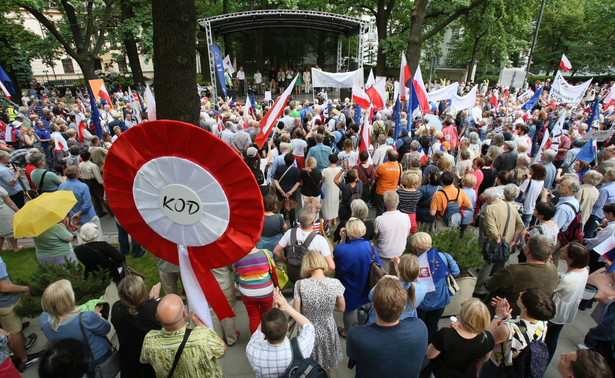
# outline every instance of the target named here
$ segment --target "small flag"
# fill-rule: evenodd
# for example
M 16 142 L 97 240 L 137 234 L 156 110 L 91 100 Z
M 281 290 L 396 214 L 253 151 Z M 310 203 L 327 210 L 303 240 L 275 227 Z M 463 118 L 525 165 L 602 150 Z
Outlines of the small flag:
M 596 98 L 589 112 L 586 123 L 591 127 L 594 121 L 599 121 L 600 117 L 600 115 L 599 96 L 596 96 Z
M 428 160 L 428 158 L 425 153 L 423 148 L 419 148 L 418 152 L 420 153 L 420 160 L 422 165 L 426 163 Z
M 148 84 L 147 86 L 146 84 L 146 89 L 144 94 L 147 107 L 147 109 L 148 121 L 155 121 L 156 119 L 156 104 L 154 96 Z
M 353 121 L 358 125 L 360 126 L 361 124 L 361 113 L 362 109 L 360 105 L 357 105 L 354 111 L 353 117 Z
M 394 139 L 397 140 L 398 136 L 401 131 L 401 114 L 400 99 L 398 95 L 393 111 L 392 118 L 392 119 L 395 123 L 394 135 Z
M 550 143 L 549 135 L 549 131 L 545 130 L 542 141 L 541 145 L 534 159 L 534 164 L 542 162 L 541 161 L 541 157 L 543 150 L 547 149 L 551 146 L 547 146 L 547 142 L 549 141 Z
M 418 66 L 413 79 L 413 83 L 415 94 L 418 99 L 419 104 L 423 113 L 426 114 L 429 110 L 429 105 L 427 97 L 427 93 L 420 68 Z
M 244 106 L 243 113 L 243 119 L 247 124 L 247 117 L 249 116 L 253 116 L 252 104 L 251 103 L 250 96 L 247 96 L 246 98 L 246 102 Z
M 595 139 L 591 138 L 576 155 L 575 160 L 581 160 L 590 163 L 597 158 L 597 145 Z
M 223 60 L 223 67 L 226 71 L 227 68 L 229 70 L 229 74 L 232 75 L 235 71 L 232 65 L 229 54 L 228 56 L 227 54 Z
M 369 96 L 371 104 L 373 105 L 375 111 L 378 111 L 384 109 L 386 100 L 386 84 L 385 79 L 381 79 L 375 83 L 364 92 Z
M 255 91 L 252 91 L 251 96 L 251 101 L 252 115 L 255 119 L 256 118 L 257 110 L 256 105 L 257 107 L 257 103 L 255 99 L 254 92 Z
M 370 68 L 370 74 L 369 72 L 368 78 L 365 84 L 365 87 L 366 89 L 374 85 L 375 83 L 375 79 L 372 68 L 371 70 Z
M 80 143 L 82 143 L 84 142 L 83 131 L 87 129 L 87 127 L 84 121 L 83 120 L 79 122 L 78 129 L 78 139 Z
M 565 55 L 566 54 L 562 54 L 562 57 L 560 63 L 560 67 L 565 71 L 563 72 L 568 72 L 572 67 L 570 62 L 568 59 Z
M 366 111 L 363 119 L 362 126 L 360 132 L 361 138 L 360 142 L 359 151 L 368 151 L 368 147 L 370 142 L 370 134 L 369 130 L 370 124 L 370 116 L 372 112 L 372 107 L 370 106 Z
M 217 120 L 218 134 L 222 133 L 222 132 L 224 129 L 224 124 L 222 120 L 222 115 L 218 115 L 216 116 Z
M 1 80 L 0 83 L 0 88 L 4 94 L 7 99 L 10 99 L 10 94 L 8 90 L 5 86 Z
M 603 109 L 605 110 L 609 108 L 613 104 L 615 97 L 615 85 L 612 85 L 609 92 L 603 101 L 604 105 Z
M 67 143 L 63 136 L 59 132 L 55 132 L 51 134 L 51 138 L 54 140 L 55 150 L 56 152 L 67 151 L 68 151 L 68 148 Z
M 540 88 L 535 92 L 535 93 L 522 107 L 523 110 L 529 111 L 534 108 L 534 107 L 540 98 L 543 90 L 544 86 Z
M 419 268 L 419 275 L 417 281 L 422 283 L 426 286 L 427 290 L 426 291 L 427 293 L 435 291 L 435 287 L 434 283 L 429 267 L 429 260 L 426 252 L 418 256 Z
M 138 101 L 138 97 L 135 92 L 132 92 L 130 87 L 128 87 L 129 96 L 130 100 L 130 107 L 132 111 L 134 118 L 137 122 L 137 124 L 141 123 L 140 108 L 140 107 L 137 102 Z M 122 130 L 125 131 L 127 130 Z
M 100 120 L 100 114 L 97 107 L 96 103 L 91 87 L 87 85 L 90 99 L 91 115 L 91 119 L 94 124 L 94 129 L 97 135 L 102 143 L 103 135 L 102 128 Z

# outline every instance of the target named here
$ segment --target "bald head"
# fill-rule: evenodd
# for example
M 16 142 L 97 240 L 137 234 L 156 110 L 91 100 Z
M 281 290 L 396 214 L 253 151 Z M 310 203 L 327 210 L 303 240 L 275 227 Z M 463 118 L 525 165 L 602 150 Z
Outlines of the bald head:
M 179 296 L 175 294 L 168 294 L 163 297 L 157 308 L 157 318 L 158 320 L 164 328 L 170 331 L 181 328 L 185 323 L 184 318 L 186 314 L 183 302 Z

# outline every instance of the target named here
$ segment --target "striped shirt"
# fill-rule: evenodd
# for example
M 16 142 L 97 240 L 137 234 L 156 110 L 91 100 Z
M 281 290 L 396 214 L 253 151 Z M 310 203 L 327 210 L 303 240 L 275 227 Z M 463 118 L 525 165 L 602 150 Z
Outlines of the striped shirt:
M 238 276 L 239 290 L 243 296 L 251 298 L 266 298 L 273 294 L 273 285 L 269 271 L 269 263 L 264 250 L 258 250 L 248 254 L 236 263 L 236 267 Z
M 419 201 L 421 197 L 421 192 L 417 190 L 413 191 L 409 191 L 401 189 L 398 189 L 397 192 L 399 196 L 399 203 L 398 210 L 403 213 L 408 214 L 414 214 L 416 211 L 416 206 Z

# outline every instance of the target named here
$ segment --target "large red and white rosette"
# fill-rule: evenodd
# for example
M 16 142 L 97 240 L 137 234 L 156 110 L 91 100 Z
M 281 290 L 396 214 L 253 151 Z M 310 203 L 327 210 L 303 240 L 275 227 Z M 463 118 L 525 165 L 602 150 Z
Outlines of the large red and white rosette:
M 104 184 L 109 205 L 120 223 L 141 245 L 158 257 L 180 266 L 182 281 L 191 309 L 204 321 L 211 326 L 211 319 L 208 307 L 208 301 L 220 319 L 235 316 L 210 269 L 230 265 L 245 256 L 258 241 L 264 220 L 264 211 L 261 194 L 254 176 L 238 154 L 228 145 L 211 134 L 195 126 L 177 121 L 162 120 L 140 124 L 123 133 L 109 150 L 103 170 Z

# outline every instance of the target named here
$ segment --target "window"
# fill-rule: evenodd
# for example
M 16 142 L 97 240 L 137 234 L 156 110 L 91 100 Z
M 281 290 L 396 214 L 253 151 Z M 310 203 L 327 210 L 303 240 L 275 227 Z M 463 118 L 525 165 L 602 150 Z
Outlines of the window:
M 94 63 L 95 67 L 95 70 L 100 70 L 104 69 L 102 67 L 102 60 L 100 59 L 95 59 Z
M 74 67 L 73 64 L 72 59 L 68 58 L 67 59 L 63 59 L 62 62 L 64 73 L 69 74 L 75 73 Z
M 117 63 L 118 67 L 119 73 L 124 74 L 128 72 L 127 63 L 125 59 L 125 58 L 121 57 L 123 58 L 118 59 L 116 63 Z

